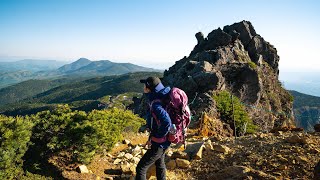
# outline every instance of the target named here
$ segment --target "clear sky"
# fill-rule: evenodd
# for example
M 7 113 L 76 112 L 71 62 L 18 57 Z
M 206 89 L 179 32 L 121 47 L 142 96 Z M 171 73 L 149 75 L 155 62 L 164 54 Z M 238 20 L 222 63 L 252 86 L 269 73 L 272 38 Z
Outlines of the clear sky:
M 195 32 L 201 31 L 206 35 L 214 29 L 243 20 L 251 21 L 257 32 L 277 48 L 280 58 L 280 71 L 302 71 L 307 69 L 320 70 L 320 1 L 298 0 L 256 0 L 248 1 L 230 0 L 226 1 L 220 0 L 157 0 L 126 0 L 19 0 L 0 0 L 0 58 L 21 58 L 52 59 L 73 61 L 81 57 L 85 57 L 93 60 L 106 59 L 118 62 L 129 62 L 156 68 L 167 68 L 182 57 L 187 56 L 196 44 Z

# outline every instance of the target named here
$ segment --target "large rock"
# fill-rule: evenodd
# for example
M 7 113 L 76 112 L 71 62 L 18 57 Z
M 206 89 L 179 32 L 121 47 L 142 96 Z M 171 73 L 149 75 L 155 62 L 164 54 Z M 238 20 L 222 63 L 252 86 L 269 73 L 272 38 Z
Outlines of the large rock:
M 177 158 L 189 160 L 190 158 L 188 154 L 188 153 L 181 151 L 177 151 L 173 152 L 173 153 L 171 157 L 171 159 L 177 159 Z
M 76 172 L 83 173 L 89 173 L 89 171 L 87 167 L 85 166 L 87 165 L 81 165 L 79 166 L 78 166 L 76 170 L 78 171 Z
M 131 141 L 127 139 L 124 139 L 122 142 L 122 143 L 127 145 L 131 143 Z
M 132 155 L 135 156 L 139 155 L 141 152 L 141 150 L 142 148 L 138 146 L 136 146 L 132 151 Z
M 199 33 L 195 33 L 197 34 L 195 35 L 198 42 L 198 44 L 200 44 L 205 40 L 204 37 L 203 33 L 201 32 L 197 32 Z
M 134 162 L 132 163 L 138 164 L 140 160 L 141 159 L 137 157 L 133 157 L 131 160 Z
M 171 160 L 167 163 L 166 164 L 166 168 L 170 170 L 174 170 L 176 168 L 177 164 L 175 160 Z
M 200 142 L 196 143 L 188 143 L 186 148 L 185 151 L 186 152 L 188 153 L 190 157 L 192 157 L 194 159 L 198 160 L 202 158 L 202 153 L 204 145 L 204 142 Z
M 308 144 L 309 143 L 308 138 L 304 136 L 295 135 L 288 137 L 286 140 L 287 142 L 295 144 L 296 143 L 304 144 Z
M 187 160 L 178 158 L 174 161 L 176 161 L 177 167 L 182 168 L 188 168 L 190 164 L 191 163 Z
M 223 154 L 228 154 L 230 152 L 230 148 L 224 145 L 213 145 L 213 149 L 218 152 L 225 153 Z
M 120 166 L 121 170 L 123 174 L 135 174 L 136 172 L 136 165 L 135 164 L 131 164 L 127 163 L 129 164 L 124 164 Z
M 209 140 L 205 142 L 204 145 L 205 150 L 213 150 L 213 145 L 211 141 L 212 140 Z
M 133 158 L 133 155 L 129 153 L 126 153 L 124 156 L 125 158 L 129 160 Z
M 114 159 L 116 160 L 112 163 L 116 165 L 122 162 L 122 160 L 118 158 L 116 159 Z

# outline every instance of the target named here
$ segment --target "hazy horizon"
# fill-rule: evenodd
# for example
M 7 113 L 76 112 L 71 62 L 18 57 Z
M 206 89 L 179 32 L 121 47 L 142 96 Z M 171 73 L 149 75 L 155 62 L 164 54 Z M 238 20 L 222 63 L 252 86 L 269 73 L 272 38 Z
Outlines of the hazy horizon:
M 245 20 L 251 21 L 257 33 L 263 37 L 277 48 L 280 59 L 279 65 L 280 71 L 313 70 L 320 70 L 320 62 L 317 53 L 320 49 L 318 43 L 320 39 L 317 31 L 320 27 L 319 17 L 320 1 L 291 1 L 287 0 L 281 1 L 248 1 L 224 3 L 220 1 L 184 1 L 180 0 L 159 2 L 153 1 L 87 1 L 81 0 L 77 1 L 71 0 L 67 1 L 55 0 L 42 1 L 36 0 L 23 1 L 13 0 L 1 0 L 0 5 L 0 22 L 2 26 L 0 36 L 0 57 L 22 57 L 19 59 L 48 59 L 68 61 L 73 61 L 81 57 L 85 57 L 92 60 L 108 59 L 117 62 L 128 62 L 144 66 L 164 69 L 174 64 L 178 60 L 188 55 L 196 44 L 195 33 L 201 31 L 206 35 L 214 29 Z

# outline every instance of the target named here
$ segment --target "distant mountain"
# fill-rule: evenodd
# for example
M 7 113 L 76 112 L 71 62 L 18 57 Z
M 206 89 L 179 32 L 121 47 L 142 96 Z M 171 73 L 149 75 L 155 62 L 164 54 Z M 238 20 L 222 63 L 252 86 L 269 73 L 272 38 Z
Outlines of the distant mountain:
M 33 96 L 31 94 L 28 98 L 18 101 L 14 101 L 17 102 L 0 106 L 0 114 L 11 115 L 13 116 L 18 115 L 23 115 L 35 113 L 41 110 L 50 109 L 54 104 L 65 103 L 70 104 L 75 109 L 87 110 L 98 109 L 99 99 L 105 96 L 115 96 L 123 93 L 132 92 L 141 93 L 143 89 L 143 85 L 138 81 L 149 76 L 162 76 L 162 73 L 154 72 L 137 72 L 127 74 L 92 78 L 82 81 L 74 82 L 70 82 Z M 0 95 L 7 98 L 13 92 L 20 92 L 23 87 L 19 85 L 16 89 L 12 88 Z M 41 81 L 45 88 L 51 85 L 54 86 L 60 83 L 58 79 L 51 81 Z M 41 91 L 41 88 L 36 88 L 39 86 L 40 82 L 33 81 L 29 83 L 28 89 L 35 88 L 35 91 Z M 24 97 L 27 97 L 28 92 L 26 92 Z
M 0 71 L 3 72 L 22 71 L 28 71 L 33 72 L 42 71 L 46 71 L 58 69 L 60 67 L 66 64 L 67 62 L 60 61 L 54 60 L 38 60 L 30 59 L 26 59 L 24 60 L 17 61 L 11 62 L 0 62 Z
M 76 61 L 69 64 L 65 64 L 65 62 L 51 61 L 31 60 L 27 60 L 12 62 L 0 62 L 0 88 L 2 88 L 24 81 L 31 79 L 48 79 L 66 77 L 92 77 L 114 75 L 118 75 L 135 72 L 162 72 L 162 70 L 158 70 L 150 68 L 147 68 L 129 63 L 115 63 L 108 60 L 92 61 L 85 58 L 81 58 Z
M 294 97 L 294 110 L 295 118 L 297 126 L 302 128 L 308 131 L 312 131 L 314 130 L 313 126 L 316 124 L 320 123 L 320 97 L 308 95 L 306 94 L 300 93 L 296 91 L 290 91 L 290 92 Z
M 33 72 L 29 71 L 24 71 L 20 70 L 22 71 L 8 72 L 0 72 L 0 88 L 6 87 L 6 86 L 20 82 L 30 79 L 33 77 Z
M 91 61 L 85 58 L 81 58 L 76 61 L 70 64 L 67 64 L 59 68 L 58 71 L 61 72 L 65 73 L 70 71 L 74 71 L 84 66 L 86 66 L 91 63 Z
M 80 58 L 80 59 L 70 64 L 65 65 L 60 68 L 57 70 L 58 72 L 70 75 L 73 74 L 78 74 L 85 75 L 83 74 L 92 75 L 118 75 L 133 72 L 152 72 L 156 71 L 159 72 L 162 70 L 151 69 L 153 68 L 147 68 L 129 63 L 117 63 L 109 61 L 110 60 L 91 61 L 85 58 Z

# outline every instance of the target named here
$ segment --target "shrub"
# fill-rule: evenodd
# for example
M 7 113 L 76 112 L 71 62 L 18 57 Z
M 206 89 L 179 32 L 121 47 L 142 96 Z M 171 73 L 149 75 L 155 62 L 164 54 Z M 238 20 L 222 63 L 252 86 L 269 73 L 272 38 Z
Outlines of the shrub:
M 118 109 L 107 110 L 95 110 L 87 114 L 85 111 L 72 111 L 68 105 L 64 105 L 51 112 L 49 111 L 43 111 L 34 116 L 35 121 L 37 122 L 34 128 L 32 141 L 38 149 L 43 149 L 44 154 L 44 158 L 49 158 L 47 157 L 54 154 L 56 155 L 63 151 L 69 153 L 73 162 L 89 163 L 93 156 L 99 151 L 103 149 L 109 150 L 113 147 L 115 143 L 121 140 L 123 132 L 129 131 L 133 131 L 137 132 L 138 129 L 144 121 L 144 120 L 131 113 L 132 112 Z
M 232 108 L 232 99 L 231 94 L 227 91 L 222 91 L 213 96 L 216 102 L 217 109 L 220 114 L 220 118 L 227 123 L 231 125 L 230 126 L 234 128 L 233 115 L 235 121 L 237 136 L 241 135 L 245 133 L 251 133 L 255 132 L 256 128 L 257 128 L 249 117 L 247 112 L 246 112 L 244 107 L 236 96 L 233 96 L 233 106 Z M 234 106 L 234 112 L 233 109 Z
M 95 110 L 89 113 L 82 111 L 72 111 L 68 105 L 61 105 L 51 111 L 43 111 L 31 116 L 19 117 L 8 117 L 0 115 L 0 179 L 11 179 L 15 178 L 22 179 L 44 179 L 45 176 L 58 177 L 58 168 L 62 168 L 61 166 L 79 162 L 84 163 L 89 163 L 97 152 L 104 150 L 110 150 L 116 143 L 122 139 L 122 134 L 128 132 L 137 132 L 139 128 L 145 121 L 132 113 L 131 111 L 127 111 L 114 108 L 110 110 Z
M 33 124 L 28 117 L 8 117 L 0 115 L 0 179 L 12 179 L 19 176 L 23 175 L 22 165 L 23 165 L 22 157 L 23 157 L 28 148 L 29 143 L 31 135 L 31 131 Z

